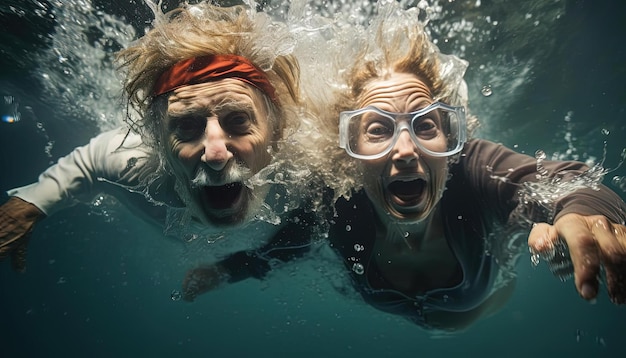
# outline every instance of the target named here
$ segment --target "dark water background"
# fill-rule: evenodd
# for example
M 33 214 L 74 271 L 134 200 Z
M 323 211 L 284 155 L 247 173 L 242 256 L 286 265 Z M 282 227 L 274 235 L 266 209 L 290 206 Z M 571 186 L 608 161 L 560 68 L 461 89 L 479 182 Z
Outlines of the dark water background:
M 579 299 L 571 282 L 562 283 L 552 277 L 544 266 L 532 268 L 527 254 L 520 259 L 518 284 L 514 295 L 502 312 L 471 327 L 468 331 L 449 337 L 435 337 L 396 317 L 380 313 L 355 300 L 343 297 L 332 285 L 333 267 L 306 260 L 293 264 L 262 282 L 248 280 L 201 297 L 192 304 L 170 299 L 189 265 L 185 244 L 169 239 L 138 221 L 122 207 L 113 206 L 107 214 L 80 204 L 43 221 L 34 232 L 30 247 L 28 271 L 23 275 L 12 272 L 7 262 L 0 263 L 0 357 L 174 357 L 195 356 L 228 357 L 464 357 L 468 356 L 501 357 L 623 357 L 626 352 L 626 308 L 612 306 L 603 291 L 594 306 Z M 541 148 L 549 154 L 567 150 L 564 134 L 571 131 L 577 151 L 583 159 L 603 157 L 603 142 L 607 141 L 607 167 L 614 167 L 626 142 L 626 47 L 626 7 L 621 1 L 566 1 L 565 15 L 554 24 L 550 33 L 530 40 L 516 32 L 503 32 L 466 55 L 473 110 L 485 123 L 480 135 L 529 153 Z M 21 120 L 12 124 L 0 123 L 0 191 L 31 182 L 52 162 L 100 131 L 97 125 L 49 99 L 35 74 L 37 54 L 51 45 L 47 35 L 54 31 L 55 21 L 41 14 L 64 2 L 4 1 L 0 6 L 0 94 L 13 97 L 19 104 Z M 524 84 L 514 97 L 505 97 L 507 81 L 493 86 L 493 96 L 480 95 L 484 71 L 475 66 L 500 47 L 521 38 L 528 42 L 515 55 L 536 60 L 531 72 L 524 76 Z M 138 29 L 148 16 L 146 8 L 131 1 L 93 2 L 108 13 L 124 17 Z M 516 12 L 519 2 L 511 1 L 482 1 L 484 12 L 491 6 Z M 625 167 L 608 175 L 604 183 L 611 185 L 611 177 L 626 175 Z M 624 198 L 626 194 L 618 186 L 612 186 Z M 15 109 L 3 102 L 5 112 Z M 570 111 L 572 122 L 563 120 Z

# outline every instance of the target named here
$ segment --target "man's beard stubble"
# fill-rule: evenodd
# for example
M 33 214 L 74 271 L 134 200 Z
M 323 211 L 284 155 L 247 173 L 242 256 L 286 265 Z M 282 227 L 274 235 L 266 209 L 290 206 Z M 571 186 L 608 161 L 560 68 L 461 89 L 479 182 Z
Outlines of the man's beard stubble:
M 244 183 L 244 182 L 251 177 L 251 170 L 245 166 L 237 162 L 233 162 L 224 169 L 218 172 L 215 171 L 202 164 L 197 169 L 193 179 L 191 181 L 191 188 L 199 188 L 205 186 L 218 186 L 238 182 Z

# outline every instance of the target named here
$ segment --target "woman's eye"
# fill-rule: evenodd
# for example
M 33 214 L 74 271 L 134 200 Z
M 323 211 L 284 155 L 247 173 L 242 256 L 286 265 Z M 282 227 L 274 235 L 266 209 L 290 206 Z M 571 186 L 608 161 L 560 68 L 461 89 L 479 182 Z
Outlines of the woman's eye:
M 366 128 L 366 133 L 368 137 L 375 139 L 382 139 L 390 137 L 393 133 L 393 127 L 380 122 L 373 122 L 368 124 Z
M 414 131 L 417 136 L 421 136 L 428 137 L 436 135 L 438 131 L 438 128 L 435 122 L 431 119 L 425 118 L 427 119 L 421 119 L 417 120 L 413 123 L 413 127 Z

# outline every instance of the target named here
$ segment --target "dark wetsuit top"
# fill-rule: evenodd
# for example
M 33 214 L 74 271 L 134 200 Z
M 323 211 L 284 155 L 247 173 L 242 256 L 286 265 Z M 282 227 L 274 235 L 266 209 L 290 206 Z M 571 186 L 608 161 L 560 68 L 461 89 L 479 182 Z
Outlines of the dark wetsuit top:
M 517 203 L 516 192 L 520 185 L 513 184 L 536 180 L 536 159 L 510 150 L 500 145 L 482 140 L 473 140 L 466 145 L 459 162 L 450 168 L 451 178 L 447 183 L 441 202 L 442 215 L 446 239 L 457 260 L 461 273 L 460 283 L 450 287 L 439 288 L 414 296 L 395 290 L 380 274 L 372 253 L 376 236 L 376 214 L 365 193 L 361 191 L 353 195 L 350 200 L 340 199 L 336 205 L 338 217 L 334 218 L 329 236 L 332 244 L 349 269 L 355 286 L 366 302 L 380 310 L 400 315 L 424 327 L 428 327 L 428 313 L 434 311 L 457 312 L 467 312 L 479 306 L 489 297 L 500 268 L 493 256 L 487 253 L 485 245 L 487 236 L 493 229 L 496 223 L 504 224 Z M 529 209 L 535 220 L 550 221 L 567 213 L 574 212 L 585 215 L 601 214 L 618 223 L 624 223 L 626 207 L 618 196 L 601 186 L 599 191 L 588 189 L 579 190 L 556 203 L 555 218 L 540 217 L 545 211 Z M 548 176 L 560 175 L 565 179 L 582 173 L 586 168 L 581 162 L 544 162 Z
M 535 158 L 515 152 L 503 146 L 483 140 L 474 140 L 466 144 L 458 163 L 450 167 L 451 178 L 447 183 L 441 202 L 445 236 L 457 260 L 461 274 L 460 283 L 453 286 L 434 289 L 417 296 L 411 296 L 394 289 L 381 275 L 372 256 L 376 231 L 375 213 L 366 195 L 362 192 L 354 194 L 350 200 L 341 199 L 336 203 L 337 217 L 332 218 L 329 236 L 331 244 L 349 268 L 355 286 L 366 302 L 383 311 L 401 315 L 422 326 L 428 327 L 428 312 L 466 312 L 479 306 L 490 297 L 500 268 L 495 259 L 486 252 L 485 240 L 497 223 L 505 224 L 511 212 L 518 204 L 516 193 L 520 183 L 537 181 L 537 162 Z M 300 210 L 290 216 L 289 223 L 262 249 L 234 253 L 218 263 L 229 272 L 231 283 L 251 277 L 262 279 L 272 268 L 268 260 L 288 261 L 307 253 L 312 226 L 316 224 L 317 215 Z M 528 215 L 536 221 L 552 222 L 561 216 L 572 212 L 584 215 L 604 215 L 612 221 L 623 225 L 626 218 L 626 204 L 614 193 L 600 185 L 599 190 L 581 189 L 556 201 L 554 213 L 548 217 L 542 208 L 528 208 Z M 543 162 L 548 177 L 560 176 L 564 182 L 584 172 L 588 168 L 581 162 Z M 376 282 L 377 289 L 372 288 L 371 282 Z

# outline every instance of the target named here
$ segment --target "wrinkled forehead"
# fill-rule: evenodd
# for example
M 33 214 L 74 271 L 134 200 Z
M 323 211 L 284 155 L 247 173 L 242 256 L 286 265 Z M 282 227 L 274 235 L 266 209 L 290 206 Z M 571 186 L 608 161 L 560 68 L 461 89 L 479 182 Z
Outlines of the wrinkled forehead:
M 231 110 L 251 111 L 256 113 L 260 116 L 267 116 L 268 111 L 262 93 L 257 89 L 251 85 L 235 79 L 229 78 L 225 79 L 180 87 L 172 92 L 168 99 L 168 107 L 167 111 L 169 115 L 181 114 L 200 109 L 214 111 L 218 111 L 224 108 Z
M 386 76 L 373 79 L 364 87 L 357 100 L 360 108 L 370 105 L 378 105 L 386 103 L 393 106 L 394 103 L 405 103 L 420 102 L 432 103 L 432 97 L 431 91 L 424 81 L 414 74 L 394 72 Z

